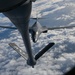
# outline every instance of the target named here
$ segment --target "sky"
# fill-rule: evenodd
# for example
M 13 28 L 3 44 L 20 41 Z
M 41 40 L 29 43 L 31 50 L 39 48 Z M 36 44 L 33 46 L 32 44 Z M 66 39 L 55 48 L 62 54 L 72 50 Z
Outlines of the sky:
M 47 51 L 49 52 L 47 52 L 38 60 L 36 65 L 35 68 L 33 68 L 27 65 L 25 60 L 15 51 L 8 45 L 10 42 L 14 42 L 15 43 L 22 49 L 26 52 L 22 39 L 22 38 L 18 30 L 5 29 L 1 28 L 0 29 L 0 75 L 62 75 L 66 72 L 70 70 L 74 65 L 75 67 L 75 28 L 65 29 L 67 28 L 63 29 L 49 30 L 48 33 L 43 34 L 43 33 L 41 34 L 37 43 L 33 43 L 32 40 L 31 41 L 32 49 L 33 49 L 33 53 L 35 53 L 37 52 L 46 45 L 51 42 L 54 42 L 55 44 L 52 48 Z M 73 0 L 37 0 L 33 5 L 32 10 L 31 17 L 41 17 L 45 19 L 42 19 L 38 20 L 42 26 L 52 27 L 69 26 L 74 26 L 75 24 L 75 1 Z M 1 13 L 0 14 L 0 25 L 9 26 L 14 26 L 8 18 L 6 17 Z M 30 25 L 31 25 L 35 22 L 34 20 L 30 20 Z M 31 39 L 31 35 L 30 34 L 30 39 Z

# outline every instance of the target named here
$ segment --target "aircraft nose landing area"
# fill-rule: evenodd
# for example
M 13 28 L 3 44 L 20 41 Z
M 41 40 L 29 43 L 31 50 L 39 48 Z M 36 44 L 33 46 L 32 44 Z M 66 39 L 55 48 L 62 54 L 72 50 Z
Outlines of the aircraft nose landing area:
M 31 34 L 33 42 L 36 43 L 41 33 L 47 33 L 48 30 L 47 27 L 43 26 L 36 20 L 36 21 L 33 25 L 29 30 L 29 31 Z

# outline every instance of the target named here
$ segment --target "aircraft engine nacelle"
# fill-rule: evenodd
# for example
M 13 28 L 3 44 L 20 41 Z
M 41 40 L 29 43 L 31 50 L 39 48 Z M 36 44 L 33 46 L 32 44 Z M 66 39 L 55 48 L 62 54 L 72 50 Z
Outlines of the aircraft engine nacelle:
M 25 2 L 29 0 L 0 0 L 0 12 L 6 12 L 6 11 L 14 9 L 14 8 L 19 6 L 23 4 Z

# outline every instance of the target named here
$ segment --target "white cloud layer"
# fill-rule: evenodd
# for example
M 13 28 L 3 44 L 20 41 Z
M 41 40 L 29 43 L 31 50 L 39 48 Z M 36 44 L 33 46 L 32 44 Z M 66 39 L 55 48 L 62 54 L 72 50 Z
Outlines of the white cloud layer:
M 1 29 L 0 27 L 0 75 L 61 75 L 66 72 L 75 65 L 75 28 L 69 29 L 63 29 L 51 30 L 47 32 L 49 33 L 41 34 L 38 41 L 38 42 L 34 44 L 31 39 L 32 46 L 32 50 L 33 48 L 34 53 L 39 51 L 40 47 L 41 48 L 50 42 L 55 42 L 55 46 L 52 48 L 38 60 L 36 65 L 35 68 L 32 68 L 26 64 L 26 61 L 16 52 L 13 49 L 9 47 L 8 43 L 13 42 L 14 42 L 20 47 L 24 50 L 25 50 L 21 35 L 20 34 L 17 30 Z M 32 15 L 31 16 L 36 18 L 36 14 L 38 14 L 37 16 L 46 18 L 38 21 L 43 25 L 47 25 L 49 27 L 61 26 L 65 26 L 74 25 L 75 23 L 75 1 L 73 0 L 37 0 L 37 2 L 33 3 Z M 4 22 L 9 24 L 9 25 L 11 24 L 9 20 L 5 17 L 0 14 L 0 24 L 4 23 Z

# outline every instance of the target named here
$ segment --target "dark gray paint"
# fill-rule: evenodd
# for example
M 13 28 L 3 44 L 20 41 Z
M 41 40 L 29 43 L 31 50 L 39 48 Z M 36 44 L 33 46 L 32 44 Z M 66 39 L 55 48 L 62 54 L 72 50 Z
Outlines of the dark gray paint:
M 24 5 L 24 4 L 18 7 L 13 10 L 7 12 L 3 12 L 3 14 L 9 18 L 13 24 L 17 27 L 21 34 L 26 48 L 28 55 L 28 59 L 27 63 L 32 66 L 34 66 L 36 63 L 34 58 L 32 54 L 31 43 L 30 44 L 29 31 L 29 21 L 32 7 L 32 2 L 28 2 L 30 3 Z
M 32 36 L 33 42 L 36 42 L 38 38 L 41 33 L 47 32 L 47 28 L 46 27 L 42 27 L 38 21 L 37 22 L 38 18 L 36 18 L 36 21 L 33 26 L 29 29 L 29 23 L 32 7 L 32 2 L 29 0 L 26 1 L 26 2 L 21 5 L 18 6 L 20 7 L 15 7 L 15 8 L 9 11 L 7 10 L 6 12 L 2 12 L 4 15 L 8 17 L 11 21 L 18 29 L 22 36 L 24 44 L 25 45 L 28 56 L 28 59 L 27 64 L 33 67 L 34 67 L 35 63 L 36 65 L 36 60 L 40 57 L 50 48 L 55 44 L 53 43 L 47 45 L 49 46 L 47 46 L 35 55 L 35 58 L 33 55 L 31 45 L 29 34 L 29 30 L 31 32 Z M 9 2 L 10 4 L 11 2 L 9 1 L 8 5 L 7 3 L 6 8 L 7 8 L 11 6 L 12 5 L 15 5 L 16 4 L 17 6 L 17 1 L 13 2 L 13 0 L 12 3 L 10 6 Z M 34 1 L 36 0 L 31 0 Z M 0 8 L 2 9 L 1 6 Z M 21 54 L 24 56 L 22 53 Z M 20 54 L 20 51 L 19 52 Z
M 19 6 L 28 0 L 0 0 L 0 12 L 5 12 L 13 9 Z

